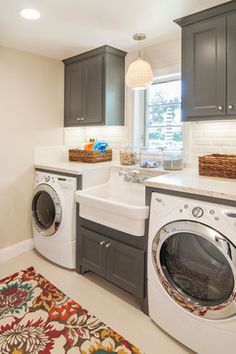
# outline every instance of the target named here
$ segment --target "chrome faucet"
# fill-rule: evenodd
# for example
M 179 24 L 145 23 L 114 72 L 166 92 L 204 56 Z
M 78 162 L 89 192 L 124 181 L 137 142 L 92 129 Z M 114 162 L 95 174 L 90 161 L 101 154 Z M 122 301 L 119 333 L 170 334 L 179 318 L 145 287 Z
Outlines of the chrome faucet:
M 131 169 L 131 170 L 121 168 L 119 172 L 119 176 L 124 176 L 124 180 L 125 182 L 138 183 L 142 183 L 144 179 L 144 178 L 139 170 L 135 169 Z

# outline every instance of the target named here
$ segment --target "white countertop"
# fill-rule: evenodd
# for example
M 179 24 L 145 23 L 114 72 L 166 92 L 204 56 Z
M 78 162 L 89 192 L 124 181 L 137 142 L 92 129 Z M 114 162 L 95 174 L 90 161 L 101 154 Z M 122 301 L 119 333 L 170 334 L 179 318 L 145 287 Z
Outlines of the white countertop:
M 162 175 L 158 177 L 154 177 L 146 180 L 144 184 L 149 187 L 159 188 L 168 190 L 177 191 L 195 194 L 213 197 L 223 199 L 236 201 L 236 180 L 232 179 L 221 178 L 200 176 L 199 177 L 197 168 L 186 168 L 181 171 L 172 172 Z
M 37 169 L 42 169 L 52 171 L 57 171 L 63 173 L 67 173 L 79 175 L 83 174 L 86 171 L 94 170 L 110 166 L 112 165 L 112 162 L 108 162 L 90 163 L 85 163 L 66 161 L 58 161 L 54 162 L 38 162 L 33 165 Z

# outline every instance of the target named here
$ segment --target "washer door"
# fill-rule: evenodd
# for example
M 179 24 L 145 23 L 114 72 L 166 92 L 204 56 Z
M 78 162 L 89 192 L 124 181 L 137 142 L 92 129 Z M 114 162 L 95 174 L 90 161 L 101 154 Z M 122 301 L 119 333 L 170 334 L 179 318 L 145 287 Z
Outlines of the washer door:
M 38 232 L 43 236 L 48 237 L 54 235 L 58 229 L 61 223 L 62 215 L 62 209 L 59 197 L 55 191 L 52 187 L 46 184 L 41 184 L 36 187 L 32 200 L 32 219 L 33 225 Z
M 152 258 L 155 269 L 159 279 L 164 288 L 174 301 L 176 301 L 180 306 L 196 315 L 208 318 L 220 319 L 230 317 L 236 313 L 236 249 L 224 236 L 215 230 L 205 225 L 192 221 L 178 221 L 166 225 L 158 232 L 153 241 L 152 248 Z

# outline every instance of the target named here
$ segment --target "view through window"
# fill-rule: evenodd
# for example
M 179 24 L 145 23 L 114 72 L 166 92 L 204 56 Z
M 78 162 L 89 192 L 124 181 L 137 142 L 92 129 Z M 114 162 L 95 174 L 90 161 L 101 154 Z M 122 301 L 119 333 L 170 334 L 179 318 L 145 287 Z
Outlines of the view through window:
M 181 149 L 183 146 L 183 125 L 181 121 L 180 108 L 181 86 L 181 80 L 171 80 L 173 81 L 158 82 L 151 85 L 148 91 L 147 98 L 146 128 L 146 147 L 155 148 Z

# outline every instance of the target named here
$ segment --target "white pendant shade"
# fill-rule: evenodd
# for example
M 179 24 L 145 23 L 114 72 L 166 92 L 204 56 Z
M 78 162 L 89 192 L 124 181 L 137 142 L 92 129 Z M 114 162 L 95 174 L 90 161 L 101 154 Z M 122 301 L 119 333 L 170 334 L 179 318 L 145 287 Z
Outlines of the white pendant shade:
M 138 58 L 138 59 L 131 63 L 129 66 L 126 76 L 126 82 L 127 86 L 133 89 L 139 90 L 146 89 L 151 83 L 153 79 L 153 75 L 151 67 L 149 63 L 145 61 L 140 58 Z

